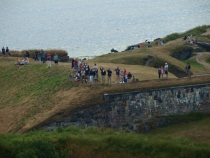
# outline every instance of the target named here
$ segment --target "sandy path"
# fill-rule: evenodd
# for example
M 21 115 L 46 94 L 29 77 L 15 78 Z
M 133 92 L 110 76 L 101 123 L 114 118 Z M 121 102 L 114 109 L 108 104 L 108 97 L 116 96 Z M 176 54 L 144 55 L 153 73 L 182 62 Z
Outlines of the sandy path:
M 207 59 L 210 55 L 210 53 L 206 52 L 201 52 L 203 53 L 197 53 L 196 57 L 196 61 L 201 64 L 205 66 L 205 68 L 210 69 L 210 64 L 206 63 L 205 59 L 206 61 L 206 57 Z

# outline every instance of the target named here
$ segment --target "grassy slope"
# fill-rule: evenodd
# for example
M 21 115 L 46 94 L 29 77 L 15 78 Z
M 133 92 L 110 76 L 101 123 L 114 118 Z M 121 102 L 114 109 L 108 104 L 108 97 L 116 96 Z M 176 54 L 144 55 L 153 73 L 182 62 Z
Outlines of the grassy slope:
M 160 80 L 156 79 L 151 80 L 151 78 L 157 78 L 157 73 L 156 69 L 144 66 L 138 66 L 138 67 L 130 65 L 128 67 L 135 70 L 136 74 L 138 73 L 140 82 L 133 84 L 121 84 L 105 85 L 101 84 L 95 85 L 83 85 L 79 83 L 69 83 L 68 79 L 68 75 L 71 69 L 69 68 L 70 64 L 64 64 L 57 67 L 53 65 L 52 69 L 46 69 L 44 65 L 40 65 L 36 63 L 32 63 L 26 66 L 21 66 L 17 69 L 13 64 L 15 59 L 11 58 L 3 58 L 1 60 L 0 72 L 1 70 L 0 79 L 1 86 L 0 97 L 0 116 L 1 124 L 0 133 L 17 132 L 23 132 L 28 130 L 33 127 L 34 127 L 47 120 L 52 121 L 69 114 L 71 110 L 75 110 L 85 106 L 94 105 L 103 101 L 103 93 L 121 92 L 133 90 L 147 89 L 190 84 L 197 83 L 210 82 L 210 78 L 207 76 L 188 79 L 186 78 L 172 78 Z M 105 63 L 99 63 L 100 65 L 108 65 Z M 117 65 L 108 64 L 111 66 L 115 66 Z
M 0 146 L 2 150 L 0 156 L 5 157 L 13 157 L 18 156 L 27 157 L 29 150 L 31 158 L 33 155 L 39 155 L 40 152 L 47 157 L 53 153 L 54 157 L 58 153 L 63 155 L 59 157 L 64 157 L 66 155 L 77 158 L 95 157 L 104 158 L 109 157 L 118 158 L 146 157 L 144 158 L 155 157 L 169 157 L 173 158 L 180 157 L 202 157 L 204 158 L 210 156 L 210 135 L 209 133 L 210 127 L 209 123 L 210 119 L 210 115 L 203 115 L 202 117 L 190 123 L 186 124 L 173 125 L 173 126 L 158 129 L 148 134 L 141 134 L 129 133 L 122 131 L 117 132 L 110 129 L 98 128 L 93 128 L 69 127 L 65 129 L 60 128 L 53 132 L 45 132 L 41 131 L 25 133 L 26 134 L 10 135 L 1 135 Z
M 170 49 L 182 43 L 182 39 L 177 39 L 176 41 L 172 41 L 162 47 L 153 47 L 149 49 L 140 49 L 126 52 L 104 55 L 87 62 L 92 67 L 95 62 L 99 66 L 113 69 L 118 66 L 122 69 L 126 69 L 140 79 L 140 82 L 135 84 L 103 85 L 82 85 L 79 83 L 69 83 L 68 79 L 68 75 L 71 71 L 70 67 L 70 63 L 62 63 L 57 67 L 54 66 L 50 69 L 46 69 L 44 65 L 40 65 L 32 61 L 29 65 L 16 68 L 14 65 L 15 58 L 0 58 L 0 84 L 1 88 L 0 95 L 0 121 L 1 119 L 0 133 L 4 133 L 25 132 L 44 123 L 42 122 L 52 121 L 67 115 L 73 110 L 79 109 L 85 106 L 94 105 L 103 101 L 103 93 L 123 92 L 127 91 L 148 89 L 200 83 L 210 82 L 209 76 L 202 76 L 189 79 L 187 78 L 176 78 L 173 74 L 169 74 L 170 79 L 157 80 L 157 69 L 155 68 L 145 66 L 141 66 L 142 59 L 150 55 L 151 55 L 159 59 L 161 65 L 167 61 L 169 65 L 173 65 L 183 70 L 187 61 L 179 61 L 169 56 L 168 56 Z M 168 139 L 175 142 L 180 139 L 176 136 L 181 136 L 180 141 L 183 137 L 187 137 L 190 141 L 179 142 L 176 147 L 188 144 L 193 146 L 187 146 L 184 155 L 191 153 L 190 149 L 197 149 L 192 154 L 200 153 L 201 149 L 206 153 L 210 152 L 205 149 L 210 147 L 208 146 L 194 143 L 194 141 L 203 142 L 209 144 L 209 137 L 206 133 L 205 139 L 191 139 L 196 135 L 189 135 L 190 129 L 180 128 L 180 132 L 176 133 L 174 129 L 170 132 L 170 128 L 165 128 L 153 135 L 164 133 L 173 136 L 169 138 L 167 137 L 162 140 L 157 139 L 156 142 L 163 142 L 162 146 L 167 146 L 169 142 L 164 142 Z M 74 146 L 78 146 L 87 141 L 93 144 L 102 141 L 92 137 L 83 139 L 80 134 L 77 139 L 72 140 L 77 142 Z M 195 57 L 188 60 L 193 61 L 192 68 L 193 73 L 208 72 L 208 70 L 195 62 Z M 202 123 L 203 127 L 196 125 L 188 126 L 198 135 L 204 134 L 203 131 L 210 128 L 204 123 Z M 132 151 L 130 147 L 128 152 L 131 157 L 139 157 L 135 154 L 138 153 L 140 143 L 137 141 L 136 151 Z M 110 156 L 115 157 L 117 153 L 113 150 L 116 147 L 109 144 L 111 148 L 105 153 L 99 153 L 100 157 L 104 154 L 115 154 Z M 84 151 L 90 152 L 90 154 L 96 153 L 97 149 L 92 149 L 87 143 L 87 148 L 85 147 Z M 163 147 L 160 146 L 161 150 L 157 149 L 160 153 L 160 157 L 169 157 L 163 151 Z M 133 136 L 128 136 L 128 140 L 138 139 L 144 138 Z M 153 137 L 149 136 L 152 138 L 146 137 L 147 142 L 143 142 L 143 144 L 153 141 Z M 143 149 L 150 149 L 157 145 L 155 142 L 154 144 Z M 12 142 L 13 139 L 18 139 L 13 135 L 8 140 Z M 153 152 L 155 151 L 150 151 L 147 153 L 143 153 L 147 158 L 149 152 Z M 179 147 L 177 152 L 184 152 Z M 123 144 L 127 141 L 126 139 L 119 143 Z M 32 137 L 37 137 L 36 133 L 34 133 Z M 26 135 L 19 135 L 20 139 Z M 103 147 L 99 146 L 98 149 L 104 149 Z M 170 150 L 175 149 L 172 145 Z M 115 135 L 110 138 L 114 140 Z M 121 152 L 122 148 L 116 150 Z M 61 135 L 61 142 L 64 138 Z M 86 132 L 82 128 L 82 133 Z M 50 139 L 53 136 L 49 134 Z M 124 135 L 123 136 L 119 136 L 121 140 Z M 72 149 L 71 152 L 72 152 L 77 149 Z M 176 135 L 175 139 L 171 138 Z M 161 135 L 157 138 L 164 136 Z M 150 154 L 153 156 L 156 154 Z M 76 153 L 80 151 L 79 149 Z M 85 157 L 84 155 L 80 157 Z

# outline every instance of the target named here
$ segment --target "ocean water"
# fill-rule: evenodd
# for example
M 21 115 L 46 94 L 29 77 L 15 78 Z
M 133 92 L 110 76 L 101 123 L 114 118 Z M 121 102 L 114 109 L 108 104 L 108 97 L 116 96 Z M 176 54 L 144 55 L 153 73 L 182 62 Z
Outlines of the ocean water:
M 183 32 L 197 26 L 210 24 L 210 0 L 124 0 L 42 0 L 0 0 L 0 46 L 8 46 L 12 50 L 35 49 L 63 49 L 67 51 L 70 57 L 89 56 L 96 56 L 110 52 L 111 49 L 114 48 L 120 51 L 124 50 L 129 45 L 139 43 L 148 40 L 153 40 L 156 38 L 162 37 L 175 32 Z

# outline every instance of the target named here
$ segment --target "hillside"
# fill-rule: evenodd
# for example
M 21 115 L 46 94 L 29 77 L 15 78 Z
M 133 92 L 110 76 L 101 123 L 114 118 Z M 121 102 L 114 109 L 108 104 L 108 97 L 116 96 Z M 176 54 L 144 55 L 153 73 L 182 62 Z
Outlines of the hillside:
M 158 46 L 154 44 L 150 49 L 142 48 L 124 52 L 107 54 L 98 57 L 91 60 L 85 61 L 92 67 L 95 63 L 99 66 L 113 70 L 118 66 L 121 70 L 125 69 L 139 79 L 139 82 L 135 84 L 130 83 L 126 84 L 115 84 L 115 76 L 113 73 L 112 81 L 112 85 L 102 84 L 89 84 L 85 85 L 76 82 L 70 83 L 68 77 L 70 72 L 74 73 L 70 67 L 72 63 L 59 63 L 59 67 L 54 65 L 50 69 L 46 69 L 44 64 L 40 64 L 36 61 L 31 60 L 30 64 L 18 68 L 14 66 L 15 57 L 4 57 L 0 58 L 0 82 L 1 86 L 0 97 L 0 121 L 1 119 L 0 133 L 26 132 L 32 128 L 40 125 L 45 122 L 49 122 L 65 116 L 72 110 L 80 109 L 85 106 L 94 105 L 103 101 L 103 94 L 106 93 L 118 92 L 165 87 L 190 84 L 210 82 L 209 76 L 198 76 L 201 74 L 209 74 L 209 68 L 196 61 L 196 54 L 189 59 L 184 61 L 178 60 L 169 55 L 170 50 L 178 45 L 182 45 L 181 38 L 169 42 L 162 46 Z M 169 65 L 169 79 L 158 79 L 157 70 L 156 66 L 161 67 L 166 61 Z M 191 70 L 194 76 L 193 78 L 177 78 L 173 73 L 184 72 L 184 68 L 187 62 L 191 62 Z M 154 57 L 150 65 L 147 66 L 143 61 L 150 56 Z M 208 53 L 205 53 L 205 58 L 209 58 Z M 203 40 L 205 35 L 200 35 L 201 36 Z M 209 30 L 204 34 L 208 34 Z M 170 69 L 171 66 L 174 69 Z
M 140 80 L 136 84 L 130 83 L 115 84 L 115 73 L 112 77 L 112 85 L 102 84 L 100 74 L 98 84 L 83 84 L 80 82 L 69 82 L 69 73 L 75 73 L 71 67 L 71 62 L 65 63 L 59 63 L 58 67 L 53 64 L 51 68 L 46 68 L 46 64 L 41 64 L 31 59 L 29 64 L 24 66 L 16 67 L 14 64 L 18 57 L 0 57 L 0 130 L 2 141 L 0 141 L 0 148 L 4 152 L 0 152 L 0 156 L 12 157 L 18 157 L 15 152 L 21 153 L 23 147 L 28 147 L 22 155 L 26 154 L 36 153 L 36 149 L 31 148 L 37 145 L 43 148 L 49 146 L 49 151 L 58 151 L 64 158 L 66 153 L 74 157 L 92 157 L 95 155 L 102 157 L 175 157 L 174 152 L 183 157 L 205 157 L 210 154 L 209 147 L 209 136 L 208 132 L 203 132 L 209 130 L 209 114 L 203 115 L 195 120 L 190 120 L 189 124 L 185 124 L 180 126 L 172 126 L 167 128 L 159 129 L 147 135 L 139 135 L 131 133 L 121 132 L 116 132 L 109 129 L 97 128 L 87 128 L 87 129 L 72 127 L 65 129 L 58 129 L 54 132 L 48 133 L 41 131 L 28 132 L 38 129 L 44 125 L 68 116 L 70 113 L 84 108 L 88 106 L 95 105 L 103 102 L 103 93 L 111 93 L 163 88 L 175 86 L 205 83 L 210 83 L 210 79 L 209 75 L 210 71 L 210 54 L 203 48 L 199 48 L 195 45 L 192 46 L 194 50 L 191 57 L 185 60 L 180 60 L 175 58 L 170 55 L 171 49 L 177 49 L 183 45 L 183 35 L 193 33 L 198 37 L 198 41 L 209 42 L 210 26 L 204 26 L 201 28 L 193 29 L 184 33 L 174 35 L 170 35 L 164 38 L 167 42 L 162 46 L 158 46 L 156 42 L 152 42 L 152 46 L 148 49 L 147 47 L 116 53 L 110 53 L 83 62 L 88 63 L 91 69 L 95 63 L 99 66 L 113 70 L 118 66 L 121 70 L 125 69 Z M 169 78 L 158 79 L 157 69 L 167 62 L 169 65 Z M 192 78 L 182 77 L 186 76 L 184 69 L 188 61 L 191 65 Z M 11 154 L 12 149 L 16 149 L 12 155 Z M 16 142 L 17 146 L 13 146 Z M 49 152 L 46 148 L 45 152 Z

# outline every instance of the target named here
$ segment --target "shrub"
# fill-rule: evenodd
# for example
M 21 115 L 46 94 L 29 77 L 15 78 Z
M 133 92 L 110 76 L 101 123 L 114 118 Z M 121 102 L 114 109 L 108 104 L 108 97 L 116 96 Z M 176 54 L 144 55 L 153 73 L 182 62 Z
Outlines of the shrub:
M 36 158 L 62 158 L 66 157 L 67 152 L 62 151 L 60 157 L 59 155 L 55 149 L 54 144 L 48 140 L 42 139 L 32 139 L 34 140 L 23 141 L 19 142 L 19 141 L 15 143 L 14 149 L 12 153 L 13 156 L 17 158 L 29 158 L 27 157 Z

